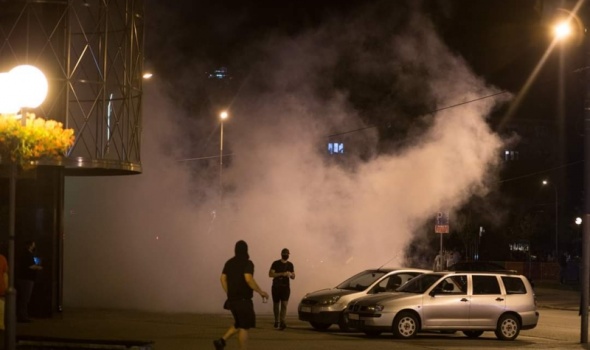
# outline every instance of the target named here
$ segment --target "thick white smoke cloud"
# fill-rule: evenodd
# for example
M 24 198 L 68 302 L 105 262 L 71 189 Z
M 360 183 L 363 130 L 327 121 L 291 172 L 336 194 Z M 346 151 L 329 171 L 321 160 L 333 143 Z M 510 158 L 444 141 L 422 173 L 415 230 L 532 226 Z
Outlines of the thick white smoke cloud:
M 71 177 L 66 179 L 65 276 L 65 306 L 77 306 L 196 312 L 220 312 L 224 297 L 218 278 L 225 261 L 232 256 L 235 242 L 242 238 L 250 245 L 250 255 L 256 266 L 255 277 L 264 290 L 270 291 L 271 279 L 267 277 L 268 269 L 284 247 L 289 247 L 298 277 L 292 284 L 291 313 L 305 292 L 332 286 L 364 268 L 404 265 L 403 249 L 422 225 L 441 209 L 454 210 L 472 196 L 485 193 L 487 176 L 496 165 L 502 141 L 488 128 L 485 118 L 499 101 L 490 99 L 463 105 L 421 117 L 430 123 L 429 129 L 416 135 L 404 148 L 346 167 L 327 161 L 322 153 L 328 135 L 335 129 L 350 130 L 364 125 L 346 100 L 346 94 L 334 92 L 329 99 L 316 97 L 311 86 L 316 79 L 315 72 L 332 64 L 332 53 L 320 45 L 327 35 L 335 35 L 328 30 L 315 32 L 289 41 L 275 41 L 269 52 L 275 52 L 261 66 L 268 75 L 266 92 L 244 91 L 232 108 L 232 117 L 224 125 L 226 148 L 235 153 L 223 174 L 225 193 L 220 206 L 215 180 L 204 191 L 201 179 L 218 177 L 195 173 L 196 168 L 179 161 L 186 150 L 186 142 L 195 132 L 189 118 L 157 84 L 146 85 L 144 101 L 143 175 L 122 177 Z M 427 23 L 417 16 L 405 33 L 391 37 L 385 68 L 398 72 L 401 80 L 414 85 L 419 78 L 429 91 L 427 98 L 435 109 L 463 102 L 496 92 L 469 71 L 465 63 L 446 48 Z M 363 134 L 365 147 L 375 148 L 377 133 L 373 130 Z M 271 313 L 271 304 L 261 304 L 257 297 L 256 312 Z M 195 192 L 211 194 L 206 198 L 195 196 Z M 204 136 L 212 130 L 201 130 Z

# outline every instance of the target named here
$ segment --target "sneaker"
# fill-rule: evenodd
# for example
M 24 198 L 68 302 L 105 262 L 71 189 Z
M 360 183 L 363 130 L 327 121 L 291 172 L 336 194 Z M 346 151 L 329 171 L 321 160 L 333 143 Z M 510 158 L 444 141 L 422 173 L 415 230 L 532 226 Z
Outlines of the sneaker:
M 279 328 L 280 330 L 284 330 L 286 328 L 286 324 L 283 322 L 281 322 Z
M 226 344 L 224 339 L 223 338 L 219 338 L 219 339 L 213 341 L 213 345 L 214 345 L 216 350 L 222 350 L 224 349 Z
M 274 328 L 277 329 L 278 329 L 280 324 L 278 323 L 280 322 L 276 321 L 274 323 Z

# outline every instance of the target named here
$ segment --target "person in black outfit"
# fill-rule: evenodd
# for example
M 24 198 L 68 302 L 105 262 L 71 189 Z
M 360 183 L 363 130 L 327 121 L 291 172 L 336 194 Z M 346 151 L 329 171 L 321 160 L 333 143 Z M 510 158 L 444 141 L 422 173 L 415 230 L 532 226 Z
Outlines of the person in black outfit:
M 235 244 L 235 256 L 227 261 L 225 264 L 220 278 L 222 286 L 227 295 L 227 301 L 230 310 L 234 318 L 234 325 L 229 328 L 222 338 L 217 339 L 213 342 L 216 350 L 224 349 L 227 340 L 237 333 L 238 334 L 239 348 L 243 350 L 247 349 L 248 331 L 251 328 L 255 328 L 255 315 L 252 300 L 254 291 L 261 295 L 264 301 L 269 297 L 267 293 L 260 288 L 253 277 L 254 271 L 254 264 L 249 259 L 247 242 L 240 240 Z
M 35 262 L 35 253 L 36 245 L 35 241 L 30 240 L 25 243 L 25 249 L 21 252 L 16 264 L 16 277 L 15 281 L 17 293 L 17 318 L 18 322 L 31 322 L 28 313 L 28 306 L 33 290 L 38 271 L 42 270 L 44 268 Z
M 287 311 L 288 302 L 290 295 L 290 279 L 295 279 L 294 265 L 288 261 L 290 253 L 288 249 L 284 248 L 281 252 L 281 259 L 277 260 L 273 262 L 269 271 L 269 277 L 273 278 L 272 290 L 273 310 L 275 320 L 274 327 L 281 330 L 285 330 L 286 326 L 285 320 Z

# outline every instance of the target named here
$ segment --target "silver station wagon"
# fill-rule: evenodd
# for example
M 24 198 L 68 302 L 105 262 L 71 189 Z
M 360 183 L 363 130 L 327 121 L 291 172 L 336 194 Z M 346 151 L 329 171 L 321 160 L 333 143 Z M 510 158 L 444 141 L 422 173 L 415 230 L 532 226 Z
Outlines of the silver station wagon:
M 450 332 L 461 331 L 468 337 L 475 338 L 480 336 L 486 331 L 494 331 L 497 338 L 504 340 L 515 340 L 521 331 L 536 327 L 539 317 L 534 292 L 527 278 L 522 275 L 486 272 L 437 272 L 420 275 L 391 293 L 362 297 L 351 302 L 347 307 L 346 316 L 349 320 L 348 327 L 361 331 L 370 336 L 376 336 L 384 332 L 392 332 L 396 338 L 411 338 L 421 331 L 443 331 Z
M 333 324 L 337 324 L 343 332 L 348 330 L 347 318 L 344 317 L 344 311 L 348 303 L 354 299 L 364 296 L 377 294 L 384 292 L 393 292 L 399 287 L 418 275 L 432 271 L 428 270 L 407 268 L 381 268 L 363 271 L 355 275 L 333 288 L 324 289 L 306 294 L 299 303 L 298 310 L 298 315 L 300 320 L 309 322 L 314 329 L 319 330 L 324 330 L 328 328 Z

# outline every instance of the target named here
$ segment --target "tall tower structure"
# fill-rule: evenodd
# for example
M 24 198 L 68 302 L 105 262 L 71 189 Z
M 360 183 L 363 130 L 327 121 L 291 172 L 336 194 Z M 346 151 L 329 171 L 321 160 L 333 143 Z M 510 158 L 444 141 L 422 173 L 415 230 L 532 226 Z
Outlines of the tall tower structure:
M 39 252 L 44 258 L 44 272 L 40 277 L 31 302 L 32 313 L 37 316 L 47 316 L 62 309 L 63 256 L 63 234 L 64 176 L 92 176 L 141 174 L 141 114 L 144 20 L 144 0 L 0 0 L 0 73 L 20 64 L 31 64 L 42 70 L 49 80 L 49 93 L 44 103 L 34 111 L 38 116 L 62 122 L 65 127 L 74 129 L 76 140 L 62 164 L 43 163 L 33 171 L 17 180 L 16 237 L 17 245 L 29 239 L 36 239 Z M 0 176 L 0 239 L 6 240 L 7 231 L 3 217 L 7 211 L 7 179 Z

